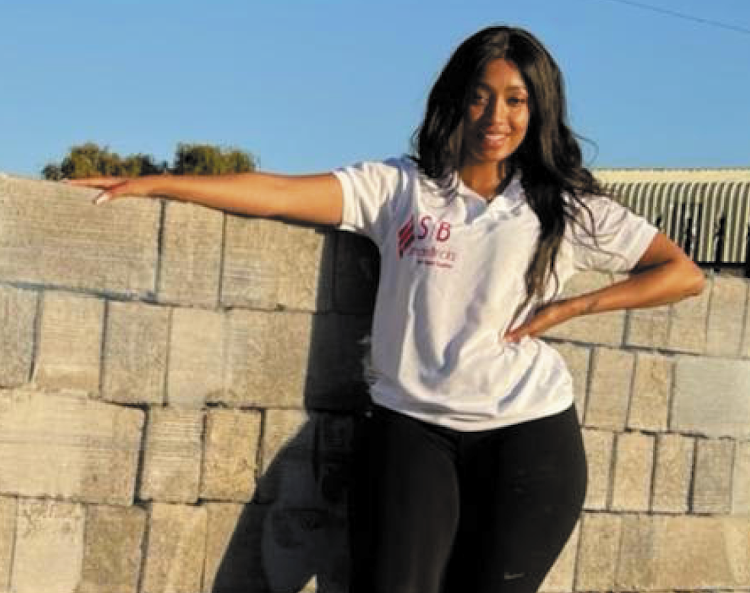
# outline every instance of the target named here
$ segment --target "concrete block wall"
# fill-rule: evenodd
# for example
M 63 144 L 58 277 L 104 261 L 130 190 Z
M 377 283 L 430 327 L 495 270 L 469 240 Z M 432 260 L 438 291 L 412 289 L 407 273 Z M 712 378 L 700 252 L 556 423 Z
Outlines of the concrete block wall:
M 52 183 L 0 177 L 0 593 L 73 593 L 346 592 L 346 481 L 354 415 L 367 396 L 361 377 L 362 338 L 367 334 L 378 275 L 372 246 L 352 235 L 221 213 L 197 206 L 156 200 L 123 199 L 99 208 L 89 205 L 94 192 Z M 589 462 L 590 483 L 584 516 L 543 588 L 550 593 L 624 591 L 750 591 L 750 334 L 748 282 L 715 276 L 701 297 L 671 307 L 577 319 L 547 336 L 566 358 L 574 375 Z M 612 280 L 599 274 L 581 274 L 568 289 L 585 290 Z
M 577 532 L 545 583 L 544 590 L 553 593 L 576 591 L 749 591 L 750 587 L 750 509 L 747 492 L 750 482 L 747 451 L 750 446 L 750 356 L 749 281 L 731 277 L 712 276 L 702 296 L 670 306 L 584 317 L 554 329 L 547 337 L 564 355 L 574 375 L 578 409 L 582 421 L 589 464 L 589 488 L 583 517 Z M 572 294 L 596 288 L 618 278 L 586 272 L 574 278 L 565 291 Z

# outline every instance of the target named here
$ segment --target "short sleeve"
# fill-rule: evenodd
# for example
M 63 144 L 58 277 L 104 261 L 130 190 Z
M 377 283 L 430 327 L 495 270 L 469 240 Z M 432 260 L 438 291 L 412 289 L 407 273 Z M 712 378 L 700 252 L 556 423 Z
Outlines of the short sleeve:
M 343 193 L 343 204 L 342 221 L 339 228 L 368 236 L 379 245 L 386 235 L 394 206 L 393 202 L 400 190 L 405 167 L 404 159 L 393 159 L 380 162 L 373 161 L 364 162 L 334 170 L 334 174 L 341 182 Z
M 571 223 L 569 229 L 569 238 L 572 244 L 575 269 L 580 270 L 594 270 L 606 272 L 625 272 L 631 270 L 638 262 L 659 230 L 645 219 L 610 198 L 601 196 L 590 198 L 585 202 L 591 213 L 590 217 L 584 208 L 579 209 L 578 223 Z

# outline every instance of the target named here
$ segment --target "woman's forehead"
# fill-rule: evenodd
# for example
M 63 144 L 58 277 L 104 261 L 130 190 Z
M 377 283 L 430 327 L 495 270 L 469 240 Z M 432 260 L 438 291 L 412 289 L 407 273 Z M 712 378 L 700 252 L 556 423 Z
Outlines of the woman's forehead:
M 514 63 L 502 58 L 498 58 L 488 62 L 480 71 L 474 83 L 478 86 L 484 86 L 494 88 L 502 88 L 506 90 L 527 90 L 527 86 L 522 75 Z

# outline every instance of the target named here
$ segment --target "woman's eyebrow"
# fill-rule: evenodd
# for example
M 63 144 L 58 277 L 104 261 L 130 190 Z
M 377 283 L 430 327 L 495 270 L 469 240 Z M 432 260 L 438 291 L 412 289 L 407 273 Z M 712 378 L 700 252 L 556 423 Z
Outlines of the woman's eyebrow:
M 476 82 L 475 87 L 479 90 L 494 91 L 494 88 L 488 83 L 481 80 Z M 507 86 L 504 90 L 511 91 L 522 91 L 528 94 L 528 88 L 523 84 L 514 85 Z

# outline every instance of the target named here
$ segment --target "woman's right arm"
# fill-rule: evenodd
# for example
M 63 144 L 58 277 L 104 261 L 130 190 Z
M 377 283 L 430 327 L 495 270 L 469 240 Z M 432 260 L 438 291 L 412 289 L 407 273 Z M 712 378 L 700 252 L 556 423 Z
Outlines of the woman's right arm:
M 341 222 L 343 205 L 343 190 L 337 178 L 331 173 L 295 176 L 253 172 L 237 174 L 200 176 L 154 175 L 135 178 L 118 178 L 104 177 L 75 180 L 68 182 L 72 185 L 102 189 L 102 193 L 95 198 L 94 203 L 98 204 L 124 196 L 138 196 L 165 197 L 198 204 L 222 210 L 268 218 L 285 218 L 318 224 L 337 225 Z

